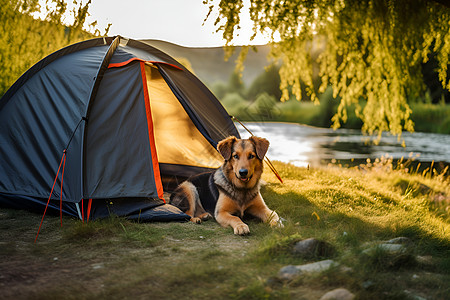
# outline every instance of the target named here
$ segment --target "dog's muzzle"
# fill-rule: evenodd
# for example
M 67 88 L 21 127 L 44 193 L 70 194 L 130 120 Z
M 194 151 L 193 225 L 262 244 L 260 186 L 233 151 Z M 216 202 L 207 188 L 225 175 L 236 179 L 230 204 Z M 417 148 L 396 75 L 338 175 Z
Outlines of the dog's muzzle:
M 240 170 L 239 171 L 239 175 L 235 174 L 236 177 L 243 182 L 248 182 L 252 178 L 252 174 L 251 176 L 248 176 L 248 170 L 246 169 L 242 169 Z

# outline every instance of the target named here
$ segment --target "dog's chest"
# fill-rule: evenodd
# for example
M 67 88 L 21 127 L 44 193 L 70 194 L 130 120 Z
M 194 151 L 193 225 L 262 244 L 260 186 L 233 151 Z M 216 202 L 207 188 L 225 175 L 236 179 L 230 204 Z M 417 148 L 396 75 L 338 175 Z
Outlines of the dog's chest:
M 258 189 L 249 189 L 251 190 L 243 189 L 225 189 L 221 186 L 218 186 L 220 190 L 224 193 L 235 202 L 236 202 L 243 212 L 247 207 L 248 203 L 249 203 L 256 197 L 258 193 Z

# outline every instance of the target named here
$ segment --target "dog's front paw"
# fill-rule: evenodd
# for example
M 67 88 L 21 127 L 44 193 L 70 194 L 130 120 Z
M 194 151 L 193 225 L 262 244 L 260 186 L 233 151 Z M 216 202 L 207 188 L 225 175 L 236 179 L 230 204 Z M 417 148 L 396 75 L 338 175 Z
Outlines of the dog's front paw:
M 279 219 L 274 220 L 276 219 L 271 220 L 269 224 L 270 224 L 271 228 L 272 227 L 284 228 L 284 225 L 282 221 L 282 218 L 277 218 Z
M 244 223 L 240 224 L 239 224 L 235 227 L 234 228 L 234 234 L 239 235 L 246 235 L 250 233 L 250 231 L 248 225 Z
M 284 226 L 282 220 L 275 211 L 272 211 L 272 212 L 269 217 L 268 220 L 269 225 L 272 227 L 284 228 Z

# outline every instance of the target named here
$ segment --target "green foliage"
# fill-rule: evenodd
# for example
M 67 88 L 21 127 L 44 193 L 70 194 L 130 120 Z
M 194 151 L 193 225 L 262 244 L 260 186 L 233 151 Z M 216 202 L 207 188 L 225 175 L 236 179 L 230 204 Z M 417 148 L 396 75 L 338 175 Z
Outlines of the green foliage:
M 234 71 L 230 76 L 227 87 L 228 91 L 232 91 L 241 95 L 244 95 L 245 90 L 245 86 L 243 82 L 241 77 L 241 73 Z
M 227 93 L 228 93 L 226 84 L 221 81 L 217 81 L 211 86 L 211 90 L 215 96 L 219 99 L 223 99 Z
M 280 67 L 274 64 L 272 64 L 266 68 L 264 72 L 257 77 L 253 82 L 249 88 L 247 92 L 247 97 L 250 99 L 256 99 L 257 95 L 265 92 L 266 93 L 272 96 L 278 101 L 281 97 L 280 84 L 280 80 L 279 71 Z
M 308 100 L 300 101 L 276 101 L 277 97 L 270 93 L 271 87 L 269 78 L 274 77 L 265 71 L 256 78 L 247 91 L 242 92 L 248 95 L 248 100 L 244 99 L 242 94 L 236 93 L 232 90 L 229 90 L 230 86 L 222 82 L 216 82 L 211 88 L 214 93 L 220 100 L 230 114 L 241 120 L 250 121 L 274 121 L 298 123 L 321 127 L 330 127 L 332 124 L 331 118 L 337 113 L 340 100 L 340 98 L 334 98 L 334 92 L 330 85 L 323 94 L 318 94 L 319 101 L 315 103 Z M 413 112 L 411 118 L 415 125 L 415 130 L 419 132 L 429 132 L 446 134 L 450 134 L 450 105 L 447 105 L 443 102 L 439 104 L 431 104 L 431 99 L 428 98 L 426 94 L 424 99 L 420 98 L 415 98 L 411 106 Z M 355 112 L 356 108 L 364 109 L 367 101 L 361 100 L 358 103 L 352 104 L 348 107 L 347 114 L 347 122 L 341 126 L 345 128 L 359 129 L 363 126 L 362 121 Z M 252 96 L 257 91 L 261 91 L 258 95 Z M 260 102 L 264 104 L 254 105 Z M 260 100 L 254 101 L 259 98 Z
M 245 99 L 243 99 L 241 95 L 237 93 L 229 93 L 231 94 L 226 94 L 226 95 L 222 100 L 221 102 L 227 110 L 230 115 L 235 116 L 239 118 L 247 115 L 246 112 L 247 108 L 249 104 Z
M 255 101 L 249 106 L 246 112 L 250 114 L 253 118 L 257 118 L 258 120 L 269 121 L 273 120 L 277 118 L 278 111 L 276 109 L 276 105 L 277 101 L 274 97 L 265 92 L 263 92 L 257 96 Z
M 0 72 L 0 95 L 3 95 L 19 76 L 34 64 L 47 55 L 67 45 L 83 40 L 94 37 L 94 35 L 83 30 L 87 15 L 90 1 L 83 5 L 82 1 L 73 1 L 77 9 L 73 12 L 74 22 L 72 25 L 63 24 L 62 20 L 67 12 L 67 5 L 65 1 L 59 0 L 46 1 L 47 7 L 41 7 L 38 0 L 0 0 L 0 59 L 2 63 L 2 72 Z M 46 14 L 44 21 L 33 18 L 37 13 Z M 99 35 L 100 33 L 97 29 L 95 34 Z M 95 30 L 95 24 L 90 24 Z M 109 30 L 105 29 L 105 34 Z M 51 4 L 54 8 L 50 8 Z
M 280 71 L 282 95 L 283 100 L 289 100 L 289 87 L 298 100 L 302 97 L 302 81 L 305 85 L 304 89 L 314 102 L 318 100 L 317 95 L 324 92 L 327 86 L 333 86 L 335 97 L 340 96 L 340 103 L 333 121 L 335 129 L 348 119 L 348 108 L 353 105 L 356 116 L 362 119 L 364 132 L 381 135 L 384 130 L 400 135 L 403 129 L 412 131 L 411 109 L 407 102 L 408 97 L 414 98 L 424 93 L 425 87 L 420 65 L 426 61 L 433 52 L 437 61 L 439 78 L 443 87 L 450 90 L 450 84 L 447 72 L 450 49 L 450 9 L 435 1 L 379 0 L 354 1 L 348 0 L 302 1 L 287 0 L 282 2 L 263 0 L 252 0 L 250 4 L 250 17 L 253 22 L 253 31 L 268 32 L 272 38 L 272 57 L 283 62 Z M 218 30 L 222 31 L 224 39 L 230 44 L 239 28 L 240 16 L 243 6 L 243 1 L 222 0 L 217 5 L 210 1 L 205 1 L 212 11 L 216 9 L 219 14 L 216 22 Z M 317 87 L 315 79 L 318 75 L 322 83 Z M 365 107 L 359 105 L 360 99 L 365 99 Z
M 414 104 L 411 105 L 413 112 L 411 118 L 414 123 L 417 131 L 426 132 L 432 132 L 446 134 L 450 134 L 450 105 L 439 104 L 437 105 L 422 103 Z

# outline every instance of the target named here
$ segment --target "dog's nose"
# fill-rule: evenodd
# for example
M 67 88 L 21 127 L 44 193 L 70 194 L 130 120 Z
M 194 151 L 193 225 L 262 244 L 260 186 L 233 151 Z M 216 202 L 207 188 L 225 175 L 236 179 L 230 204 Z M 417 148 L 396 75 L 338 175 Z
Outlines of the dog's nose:
M 246 177 L 248 174 L 248 170 L 246 169 L 241 169 L 240 168 L 239 173 L 241 177 Z

